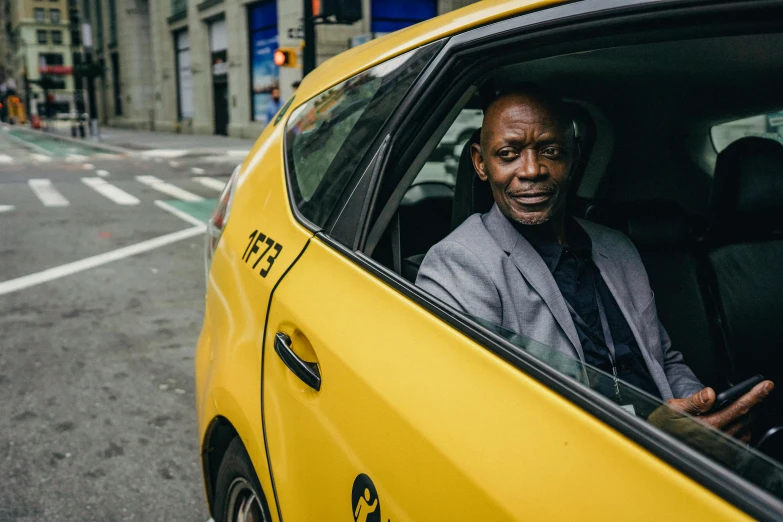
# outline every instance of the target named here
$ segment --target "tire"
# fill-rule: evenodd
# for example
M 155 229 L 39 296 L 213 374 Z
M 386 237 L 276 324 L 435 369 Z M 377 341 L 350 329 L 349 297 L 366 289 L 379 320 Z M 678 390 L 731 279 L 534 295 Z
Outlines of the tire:
M 215 522 L 267 522 L 271 520 L 267 503 L 251 461 L 240 439 L 236 437 L 229 445 L 220 466 L 215 487 L 215 499 L 213 509 Z

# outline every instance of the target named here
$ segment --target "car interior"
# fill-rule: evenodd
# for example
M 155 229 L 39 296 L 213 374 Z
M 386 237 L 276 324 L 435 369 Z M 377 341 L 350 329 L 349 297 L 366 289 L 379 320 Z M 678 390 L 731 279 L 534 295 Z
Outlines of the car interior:
M 510 64 L 477 79 L 463 106 L 449 114 L 455 118 L 439 128 L 442 136 L 450 125 L 459 125 L 459 111 L 485 106 L 495 92 L 529 81 L 559 93 L 573 108 L 582 150 L 581 181 L 569 203 L 571 214 L 620 230 L 635 243 L 647 270 L 661 320 L 676 348 L 703 383 L 718 391 L 759 373 L 783 386 L 783 127 L 772 127 L 763 116 L 783 109 L 783 34 L 759 34 L 672 41 L 608 48 Z M 487 184 L 478 180 L 468 152 L 480 133 L 476 128 L 466 143 L 438 143 L 439 135 L 428 143 L 430 159 L 410 183 L 377 245 L 371 245 L 368 254 L 412 283 L 429 248 L 449 234 L 471 214 L 488 212 L 493 200 Z M 751 117 L 762 118 L 761 131 L 729 126 L 729 145 L 716 148 L 713 132 L 728 123 Z M 781 424 L 783 391 L 777 390 L 768 398 L 764 415 L 768 426 Z M 455 173 L 444 170 L 443 152 L 454 149 Z

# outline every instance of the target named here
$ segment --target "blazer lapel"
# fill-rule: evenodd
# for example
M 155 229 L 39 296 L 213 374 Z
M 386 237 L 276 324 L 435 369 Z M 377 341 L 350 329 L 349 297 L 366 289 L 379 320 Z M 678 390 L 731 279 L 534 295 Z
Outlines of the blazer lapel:
M 642 335 L 642 326 L 640 322 L 639 311 L 635 310 L 631 297 L 628 293 L 626 285 L 622 284 L 621 274 L 615 263 L 602 250 L 602 245 L 597 244 L 595 238 L 591 236 L 593 243 L 593 260 L 606 284 L 618 305 L 632 332 L 650 372 L 663 396 L 673 396 L 663 369 L 657 361 L 652 357 L 646 337 Z
M 485 220 L 485 226 L 496 240 L 501 248 L 505 251 L 526 281 L 539 295 L 547 306 L 555 319 L 566 335 L 582 362 L 584 362 L 584 356 L 578 334 L 565 302 L 549 269 L 540 256 L 525 238 L 514 227 L 501 212 L 497 205 L 493 205 Z

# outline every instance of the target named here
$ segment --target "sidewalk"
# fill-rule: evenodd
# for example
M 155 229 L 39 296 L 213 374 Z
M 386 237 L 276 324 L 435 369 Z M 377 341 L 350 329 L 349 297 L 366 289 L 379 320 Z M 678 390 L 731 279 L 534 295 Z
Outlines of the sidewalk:
M 194 135 L 160 132 L 140 131 L 109 127 L 100 127 L 101 140 L 97 143 L 153 157 L 175 157 L 199 155 L 219 155 L 242 156 L 246 155 L 254 144 L 255 140 L 214 135 Z M 71 130 L 70 123 L 66 121 L 52 122 L 46 133 L 50 135 L 71 138 Z M 93 143 L 90 139 L 78 139 L 86 144 Z

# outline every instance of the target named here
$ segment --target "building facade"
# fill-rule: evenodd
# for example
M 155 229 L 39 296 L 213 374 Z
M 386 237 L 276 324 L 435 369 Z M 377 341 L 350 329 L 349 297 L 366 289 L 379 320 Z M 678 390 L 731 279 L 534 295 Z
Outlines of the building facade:
M 91 22 L 96 59 L 105 66 L 104 75 L 97 80 L 99 117 L 104 124 L 134 128 L 200 134 L 221 134 L 251 138 L 258 136 L 266 123 L 266 109 L 270 102 L 272 88 L 279 87 L 283 101 L 293 93 L 293 84 L 302 78 L 301 55 L 297 67 L 277 67 L 273 61 L 273 52 L 280 47 L 302 48 L 303 0 L 122 0 L 120 12 L 115 0 L 82 0 L 84 18 Z M 318 25 L 316 31 L 318 64 L 358 43 L 469 4 L 477 0 L 363 0 L 363 18 L 352 25 Z M 52 0 L 25 0 L 43 2 Z
M 24 100 L 30 114 L 53 117 L 83 108 L 83 96 L 78 78 L 74 78 L 73 70 L 74 60 L 80 57 L 79 9 L 77 0 L 4 0 L 2 12 L 4 23 L 3 38 L 0 47 L 4 60 L 0 89 L 3 95 L 14 91 Z

